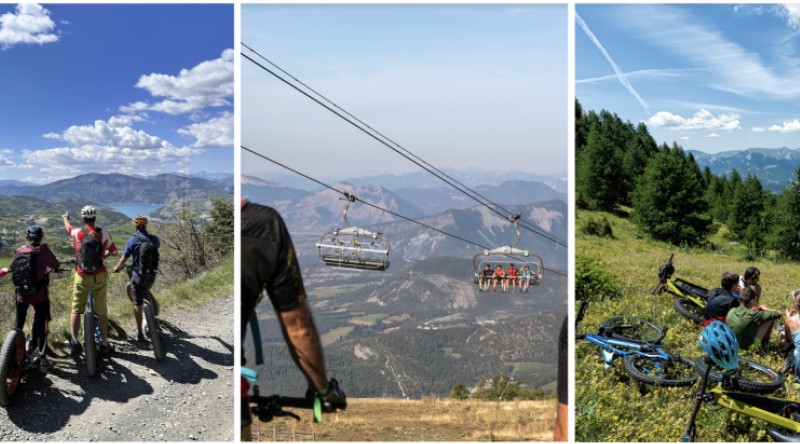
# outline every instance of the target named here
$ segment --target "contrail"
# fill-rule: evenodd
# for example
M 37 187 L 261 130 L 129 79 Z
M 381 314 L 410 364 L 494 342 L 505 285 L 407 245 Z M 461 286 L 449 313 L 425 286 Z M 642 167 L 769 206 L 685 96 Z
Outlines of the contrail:
M 592 41 L 600 51 L 611 66 L 620 82 L 639 103 L 647 114 L 648 116 L 652 115 L 649 105 L 642 99 L 628 80 L 625 74 L 613 60 L 609 54 L 576 11 L 575 14 L 576 20 L 585 33 Z

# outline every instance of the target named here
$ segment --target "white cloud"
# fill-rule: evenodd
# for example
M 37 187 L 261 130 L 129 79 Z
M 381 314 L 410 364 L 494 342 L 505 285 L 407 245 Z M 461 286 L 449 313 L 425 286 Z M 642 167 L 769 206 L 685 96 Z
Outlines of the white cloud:
M 134 149 L 153 149 L 169 147 L 169 143 L 155 136 L 150 135 L 141 130 L 135 130 L 129 125 L 134 121 L 142 119 L 137 116 L 117 116 L 109 118 L 108 122 L 100 120 L 95 121 L 93 125 L 73 125 L 60 134 L 52 133 L 44 134 L 46 138 L 66 141 L 70 145 L 76 147 L 95 145 Z
M 58 34 L 53 33 L 56 25 L 51 18 L 48 10 L 37 4 L 22 3 L 16 6 L 16 13 L 8 12 L 0 16 L 0 48 L 7 49 L 17 45 L 27 44 L 32 45 L 42 45 L 55 42 L 59 40 Z
M 691 117 L 687 118 L 665 111 L 660 111 L 649 118 L 646 122 L 649 125 L 675 130 L 731 130 L 740 129 L 739 115 L 735 114 L 720 114 L 715 116 L 706 109 L 701 109 Z
M 191 124 L 178 130 L 178 133 L 183 136 L 194 137 L 196 140 L 193 146 L 197 148 L 230 148 L 233 144 L 233 130 L 234 126 L 233 117 L 233 113 L 226 111 L 211 119 L 205 122 Z
M 191 156 L 198 154 L 202 151 L 188 147 L 181 147 L 167 146 L 155 149 L 142 149 L 120 148 L 110 146 L 90 145 L 85 145 L 78 147 L 63 147 L 39 150 L 24 150 L 21 155 L 31 164 L 40 165 L 39 172 L 49 174 L 78 174 L 93 172 L 152 173 L 159 169 L 158 165 L 171 165 L 187 163 Z
M 156 73 L 141 76 L 139 80 L 135 86 L 146 90 L 154 97 L 161 97 L 165 99 L 155 104 L 149 104 L 145 102 L 135 102 L 119 108 L 125 113 L 139 112 L 147 110 L 162 112 L 173 115 L 188 113 L 210 106 L 231 106 L 229 98 L 233 96 L 233 54 L 233 49 L 225 49 L 219 58 L 203 62 L 190 69 L 182 69 L 178 76 Z
M 685 136 L 681 137 L 680 136 L 680 140 L 685 141 L 687 141 L 691 139 L 691 137 Z
M 794 3 L 790 4 L 786 3 L 777 6 L 778 15 L 786 19 L 788 26 L 794 29 L 800 28 L 800 3 Z
M 715 133 L 711 133 L 703 137 L 710 138 L 719 138 L 720 136 L 719 134 Z
M 773 125 L 769 127 L 753 127 L 751 131 L 759 133 L 767 131 L 772 132 L 791 133 L 800 131 L 800 120 L 794 120 L 792 121 L 787 121 L 780 125 Z

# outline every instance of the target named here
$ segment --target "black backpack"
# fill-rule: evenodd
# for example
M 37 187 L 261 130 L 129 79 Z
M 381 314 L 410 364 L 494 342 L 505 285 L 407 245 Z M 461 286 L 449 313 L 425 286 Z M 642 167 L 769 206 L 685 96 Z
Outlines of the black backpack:
M 34 295 L 45 283 L 36 279 L 35 270 L 35 259 L 36 255 L 31 253 L 24 253 L 16 255 L 9 268 L 13 276 L 12 278 L 16 293 L 23 297 L 29 297 Z
M 149 236 L 137 234 L 137 236 L 140 240 L 139 249 L 139 259 L 138 266 L 136 270 L 139 275 L 150 274 L 155 274 L 156 270 L 158 269 L 160 257 L 159 251 L 152 242 Z
M 99 237 L 94 233 L 90 232 L 84 228 L 82 228 L 84 235 L 79 250 L 77 260 L 80 267 L 84 272 L 92 274 L 97 272 L 103 265 L 102 256 L 102 243 Z M 94 230 L 99 234 L 101 230 L 97 228 Z

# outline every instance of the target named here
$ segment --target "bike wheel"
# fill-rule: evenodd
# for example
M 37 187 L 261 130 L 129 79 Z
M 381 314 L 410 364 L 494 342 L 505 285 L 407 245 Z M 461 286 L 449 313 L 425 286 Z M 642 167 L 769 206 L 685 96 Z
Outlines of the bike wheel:
M 703 324 L 705 309 L 688 299 L 682 298 L 675 299 L 674 306 L 675 310 L 683 317 L 697 324 Z
M 149 303 L 143 303 L 143 311 L 146 322 L 149 327 L 150 339 L 155 357 L 157 361 L 163 360 L 164 356 L 163 350 L 161 344 L 157 321 L 153 313 L 153 309 Z
M 663 359 L 632 354 L 625 359 L 625 368 L 632 378 L 640 382 L 657 386 L 671 387 L 690 386 L 696 381 L 697 377 L 694 364 L 690 359 L 678 356 L 670 356 L 669 359 Z
M 766 394 L 774 392 L 782 387 L 784 380 L 783 375 L 776 371 L 747 359 L 739 358 L 739 366 L 735 371 L 737 376 L 731 379 L 734 390 L 750 393 L 762 394 Z M 706 355 L 698 357 L 695 363 L 695 367 L 698 374 L 704 374 L 709 364 L 710 358 Z M 721 381 L 722 377 L 721 373 L 714 371 L 713 367 L 708 376 L 713 380 Z
M 94 313 L 90 311 L 86 311 L 84 314 L 84 353 L 88 376 L 95 376 L 97 367 L 96 358 L 96 340 L 95 331 L 96 329 Z
M 633 317 L 622 316 L 610 318 L 604 321 L 603 327 L 611 330 L 611 337 L 618 339 L 642 343 L 647 342 L 660 342 L 665 336 L 665 331 L 653 323 L 639 318 Z
M 14 396 L 22 378 L 22 373 L 25 360 L 25 341 L 23 331 L 16 329 L 12 329 L 6 336 L 0 351 L 0 405 L 5 406 L 11 405 Z

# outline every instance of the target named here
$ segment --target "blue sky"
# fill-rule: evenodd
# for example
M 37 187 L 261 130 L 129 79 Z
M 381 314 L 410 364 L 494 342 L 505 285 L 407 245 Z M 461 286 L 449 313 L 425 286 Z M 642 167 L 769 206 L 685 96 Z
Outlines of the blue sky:
M 0 80 L 4 86 L 0 111 L 0 179 L 14 179 L 42 183 L 90 172 L 152 175 L 165 172 L 186 171 L 190 174 L 202 171 L 233 173 L 233 5 L 197 5 L 1 4 L 0 9 Z
M 544 175 L 567 174 L 567 5 L 252 5 L 242 5 L 242 41 L 362 120 L 437 167 L 459 168 L 476 167 L 493 171 L 522 171 Z M 242 144 L 317 177 L 338 178 L 364 174 L 417 172 L 421 170 L 243 58 L 242 63 Z M 241 172 L 268 178 L 277 169 L 245 152 Z
M 800 148 L 800 4 L 790 5 L 751 4 L 747 5 L 576 5 L 575 93 L 585 110 L 606 109 L 633 123 L 645 122 L 658 143 L 676 142 L 685 148 L 714 153 L 722 151 L 752 148 Z

